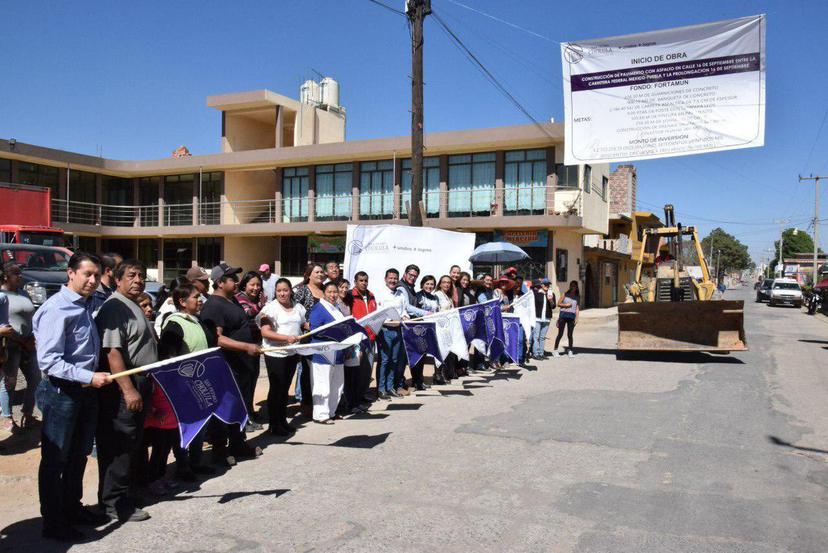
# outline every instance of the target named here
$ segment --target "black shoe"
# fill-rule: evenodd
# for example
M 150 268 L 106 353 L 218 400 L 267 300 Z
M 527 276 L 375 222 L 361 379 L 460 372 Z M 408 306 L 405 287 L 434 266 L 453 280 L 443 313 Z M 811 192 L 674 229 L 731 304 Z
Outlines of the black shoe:
M 371 403 L 367 402 L 363 402 L 359 404 L 358 407 L 359 408 L 365 412 L 366 412 L 370 409 L 371 405 Z
M 233 456 L 238 459 L 252 459 L 258 457 L 262 455 L 262 451 L 260 447 L 253 447 L 247 444 L 244 444 L 239 446 L 231 448 L 229 453 Z
M 291 432 L 281 426 L 274 425 L 270 425 L 268 432 L 274 436 L 285 437 L 291 435 Z
M 389 401 L 393 398 L 386 392 L 380 392 L 378 396 L 378 400 L 382 400 Z
M 71 527 L 64 527 L 66 528 L 54 529 L 42 529 L 42 537 L 68 543 L 83 541 L 86 537 L 83 533 L 76 529 Z M 106 520 L 110 520 L 108 516 Z
M 74 515 L 70 517 L 71 523 L 80 526 L 91 526 L 95 527 L 104 525 L 110 523 L 110 517 L 101 512 L 85 507 L 81 507 Z
M 111 509 L 107 508 L 107 514 L 111 520 L 117 520 L 122 523 L 133 522 L 139 522 L 147 520 L 151 518 L 148 512 L 135 507 L 131 513 L 119 515 L 115 509 Z
M 414 388 L 418 391 L 424 391 L 428 389 L 428 388 L 425 384 L 419 383 L 414 386 Z
M 391 398 L 400 398 L 403 397 L 394 390 L 390 390 L 385 394 Z
M 249 420 L 244 429 L 244 432 L 254 432 L 259 431 L 263 429 L 263 426 L 255 421 Z
M 211 462 L 212 464 L 222 468 L 229 468 L 236 465 L 236 460 L 234 456 L 228 455 L 226 451 L 221 452 L 214 452 L 211 456 Z
M 438 377 L 434 376 L 432 381 L 434 385 L 444 385 L 448 382 L 442 377 Z

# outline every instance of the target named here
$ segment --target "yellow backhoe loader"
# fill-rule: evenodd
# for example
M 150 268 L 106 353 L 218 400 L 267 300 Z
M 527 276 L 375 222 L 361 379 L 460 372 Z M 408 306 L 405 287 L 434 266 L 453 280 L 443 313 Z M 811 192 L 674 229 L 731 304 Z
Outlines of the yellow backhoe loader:
M 634 281 L 627 286 L 629 301 L 618 306 L 618 350 L 623 351 L 675 351 L 724 353 L 747 350 L 743 321 L 744 301 L 714 300 L 715 284 L 711 281 L 709 272 L 695 226 L 686 227 L 675 223 L 673 206 L 667 205 L 665 209 L 665 227 L 644 229 Z M 684 267 L 682 245 L 684 237 L 690 237 L 701 269 L 701 279 L 693 278 Z M 645 254 L 648 249 L 652 251 L 653 242 L 657 243 L 660 254 L 650 268 L 650 275 L 645 275 Z

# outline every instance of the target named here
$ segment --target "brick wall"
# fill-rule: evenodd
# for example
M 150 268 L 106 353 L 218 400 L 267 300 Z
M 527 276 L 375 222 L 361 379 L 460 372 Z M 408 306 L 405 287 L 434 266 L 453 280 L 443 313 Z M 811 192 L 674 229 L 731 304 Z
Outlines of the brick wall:
M 637 179 L 635 166 L 631 165 L 618 165 L 616 170 L 610 173 L 608 182 L 609 194 L 609 213 L 625 213 L 629 214 L 635 211 L 636 203 L 636 199 Z

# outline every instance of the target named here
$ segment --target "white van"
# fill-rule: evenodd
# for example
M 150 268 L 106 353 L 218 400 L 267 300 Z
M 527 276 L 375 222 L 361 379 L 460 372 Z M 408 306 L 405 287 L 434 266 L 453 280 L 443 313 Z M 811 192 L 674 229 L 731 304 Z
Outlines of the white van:
M 798 308 L 802 306 L 803 302 L 803 297 L 801 288 L 799 284 L 796 280 L 788 278 L 779 278 L 774 280 L 770 291 L 769 302 L 769 306 L 782 305 L 792 305 Z

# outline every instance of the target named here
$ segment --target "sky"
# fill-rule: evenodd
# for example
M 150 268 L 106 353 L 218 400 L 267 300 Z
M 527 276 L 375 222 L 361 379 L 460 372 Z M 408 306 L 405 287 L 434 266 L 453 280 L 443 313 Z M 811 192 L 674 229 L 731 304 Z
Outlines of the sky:
M 410 41 L 405 18 L 368 0 L 192 1 L 131 3 L 76 0 L 72 2 L 5 2 L 0 26 L 4 51 L 0 59 L 0 137 L 114 159 L 153 159 L 166 157 L 182 143 L 195 155 L 219 151 L 220 113 L 205 106 L 209 95 L 266 88 L 297 99 L 301 82 L 318 72 L 340 81 L 342 105 L 347 109 L 347 140 L 407 135 L 410 127 Z M 537 121 L 563 120 L 562 80 L 559 43 L 683 26 L 765 13 L 767 17 L 766 135 L 765 147 L 637 162 L 639 209 L 660 211 L 664 203 L 672 203 L 683 225 L 696 225 L 703 235 L 720 226 L 747 245 L 758 263 L 779 235 L 780 220 L 810 233 L 814 207 L 814 184 L 798 182 L 798 175 L 828 175 L 828 37 L 828 3 L 820 1 L 603 1 L 564 3 L 545 0 L 432 0 L 432 7 Z M 432 17 L 425 22 L 425 132 L 531 123 L 454 46 Z M 828 215 L 824 215 L 820 244 L 828 244 Z M 828 178 L 822 185 L 823 214 L 827 212 Z M 383 0 L 390 8 L 402 9 L 404 0 Z

